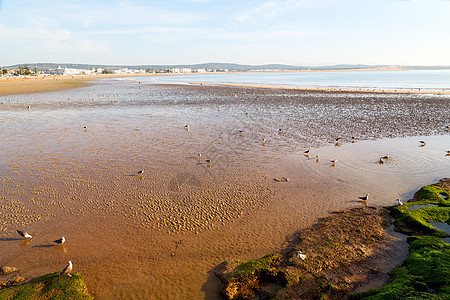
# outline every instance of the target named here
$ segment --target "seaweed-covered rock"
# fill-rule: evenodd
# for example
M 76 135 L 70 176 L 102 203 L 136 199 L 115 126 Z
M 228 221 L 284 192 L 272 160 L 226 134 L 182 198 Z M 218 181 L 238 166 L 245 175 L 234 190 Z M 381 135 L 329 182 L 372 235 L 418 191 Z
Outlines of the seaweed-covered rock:
M 393 278 L 390 283 L 377 289 L 349 295 L 349 299 L 450 299 L 450 244 L 443 242 L 440 238 L 429 236 L 424 236 L 420 237 L 414 237 L 407 239 L 410 246 L 410 252 L 403 265 L 393 270 Z
M 395 230 L 408 235 L 431 235 L 441 237 L 448 237 L 448 234 L 433 226 L 428 222 L 437 222 L 450 224 L 450 178 L 446 178 L 437 183 L 422 187 L 415 195 L 413 199 L 401 206 L 390 206 L 388 208 L 392 213 L 395 218 Z M 409 209 L 413 206 L 423 206 L 422 208 L 411 210 Z M 433 205 L 432 208 L 428 206 Z
M 270 298 L 276 290 L 275 288 L 272 293 L 269 289 L 264 289 L 264 287 L 273 284 L 278 285 L 280 288 L 285 285 L 286 280 L 283 272 L 277 269 L 280 264 L 280 260 L 281 256 L 278 254 L 271 254 L 262 258 L 249 261 L 242 261 L 224 262 L 215 268 L 215 274 L 222 280 L 222 287 L 221 291 L 222 295 L 228 299 L 263 299 Z
M 358 208 L 336 212 L 331 216 L 321 219 L 318 224 L 295 233 L 290 239 L 288 246 L 279 254 L 273 254 L 251 261 L 240 261 L 224 262 L 215 268 L 215 273 L 222 281 L 221 293 L 227 299 L 313 299 L 317 298 L 332 299 L 341 299 L 351 288 L 357 276 L 357 282 L 367 280 L 374 270 L 364 264 L 365 259 L 374 254 L 374 249 L 378 242 L 386 237 L 383 227 L 388 225 L 389 213 L 381 208 L 368 207 L 370 208 Z
M 0 299 L 4 300 L 15 299 L 39 299 L 43 300 L 50 299 L 61 300 L 65 299 L 80 300 L 92 300 L 93 298 L 89 294 L 81 276 L 79 273 L 71 273 L 72 277 L 66 276 L 59 276 L 59 272 L 48 274 L 27 283 L 15 286 L 12 286 L 0 289 Z

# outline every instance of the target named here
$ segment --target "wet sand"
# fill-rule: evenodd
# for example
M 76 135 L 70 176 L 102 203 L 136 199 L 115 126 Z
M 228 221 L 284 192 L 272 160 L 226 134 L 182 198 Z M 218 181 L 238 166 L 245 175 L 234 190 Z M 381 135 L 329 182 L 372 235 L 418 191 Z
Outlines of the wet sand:
M 28 278 L 59 270 L 71 259 L 75 270 L 82 273 L 90 291 L 99 299 L 133 299 L 218 298 L 219 281 L 210 273 L 223 260 L 256 258 L 281 249 L 293 232 L 309 226 L 332 211 L 358 206 L 357 197 L 369 192 L 374 205 L 389 205 L 400 194 L 414 193 L 417 187 L 431 182 L 448 170 L 448 159 L 444 155 L 449 145 L 448 132 L 444 129 L 450 114 L 450 99 L 444 96 L 309 93 L 289 90 L 163 85 L 138 85 L 132 82 L 103 81 L 80 89 L 28 95 L 13 95 L 1 99 L 0 114 L 3 121 L 0 143 L 0 210 L 0 245 L 0 265 L 9 265 L 20 268 L 22 276 Z M 429 138 L 427 147 L 419 148 L 415 141 L 390 142 L 394 156 L 392 164 L 374 165 L 371 157 L 363 160 L 364 155 L 385 155 L 383 148 L 369 140 L 421 135 L 440 135 Z M 425 169 L 412 177 L 406 172 L 396 175 L 395 168 L 408 169 L 409 160 L 400 159 L 407 147 L 416 150 L 411 156 L 436 157 L 429 162 L 434 174 Z M 20 227 L 34 235 L 33 241 L 21 241 L 15 231 Z M 67 241 L 64 247 L 53 246 L 51 242 L 64 235 Z M 311 160 L 301 154 L 306 148 L 311 148 Z M 290 182 L 274 182 L 274 177 L 288 177 Z M 329 159 L 339 158 L 336 168 L 330 166 Z M 342 137 L 340 145 L 334 145 L 337 136 Z M 313 152 L 321 155 L 316 164 Z M 358 139 L 355 144 L 350 143 L 352 135 Z M 136 173 L 144 168 L 142 176 Z

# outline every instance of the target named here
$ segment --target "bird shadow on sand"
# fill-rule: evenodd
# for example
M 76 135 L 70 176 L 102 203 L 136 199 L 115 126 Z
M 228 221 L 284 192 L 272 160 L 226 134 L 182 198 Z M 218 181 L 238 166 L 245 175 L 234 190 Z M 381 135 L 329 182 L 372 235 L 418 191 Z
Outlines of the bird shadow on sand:
M 21 240 L 23 239 L 17 238 L 0 238 L 0 241 L 16 241 Z
M 46 244 L 42 245 L 35 245 L 31 247 L 33 248 L 49 248 L 54 247 L 57 245 L 49 244 Z

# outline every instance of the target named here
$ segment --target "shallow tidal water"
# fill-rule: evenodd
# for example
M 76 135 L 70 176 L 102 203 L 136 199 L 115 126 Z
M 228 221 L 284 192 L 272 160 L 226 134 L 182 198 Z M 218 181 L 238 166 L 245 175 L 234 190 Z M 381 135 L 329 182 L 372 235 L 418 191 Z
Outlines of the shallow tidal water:
M 358 197 L 370 193 L 369 203 L 373 205 L 392 205 L 396 198 L 410 199 L 418 188 L 449 176 L 450 160 L 445 151 L 450 149 L 450 135 L 444 128 L 449 122 L 450 98 L 441 96 L 306 93 L 294 91 L 142 84 L 106 80 L 85 88 L 48 93 L 2 97 L 0 109 L 1 130 L 0 141 L 0 265 L 18 266 L 23 277 L 30 278 L 61 270 L 70 259 L 74 264 L 74 271 L 82 273 L 90 291 L 98 299 L 143 299 L 218 298 L 218 281 L 210 271 L 223 260 L 256 258 L 281 249 L 289 235 L 312 224 L 332 211 L 359 206 Z M 35 236 L 32 241 L 22 241 L 14 230 L 21 228 Z M 64 246 L 54 246 L 52 241 L 63 236 L 68 240 Z M 379 165 L 379 158 L 389 153 L 392 158 Z M 274 182 L 275 177 L 288 177 L 290 182 Z M 309 158 L 302 154 L 306 149 L 310 149 Z M 420 148 L 419 140 L 426 140 L 426 145 Z M 343 137 L 337 145 L 335 137 Z M 338 160 L 335 166 L 330 163 L 334 159 Z

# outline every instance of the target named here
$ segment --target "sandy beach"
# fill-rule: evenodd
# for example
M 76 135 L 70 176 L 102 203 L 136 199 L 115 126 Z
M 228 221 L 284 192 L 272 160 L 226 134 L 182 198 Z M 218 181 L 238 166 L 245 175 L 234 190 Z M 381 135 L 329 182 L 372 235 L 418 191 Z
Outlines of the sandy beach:
M 87 75 L 65 76 L 37 76 L 15 77 L 0 77 L 0 96 L 15 94 L 22 94 L 46 92 L 76 88 L 86 86 L 92 81 L 109 78 L 124 78 L 137 76 L 136 74 L 103 74 L 101 75 Z M 271 89 L 288 89 L 300 91 L 313 91 L 338 93 L 336 92 L 381 93 L 420 94 L 432 94 L 443 95 L 450 94 L 450 89 L 422 89 L 418 88 L 400 89 L 390 89 L 386 90 L 369 88 L 365 87 L 351 88 L 336 87 L 332 86 L 326 87 L 296 87 L 269 85 L 247 84 L 216 83 L 200 82 L 189 82 L 193 85 L 214 86 L 245 87 Z M 245 72 L 226 72 L 230 74 L 267 73 L 300 73 L 333 72 L 360 72 L 369 71 L 373 72 L 382 71 L 396 71 L 401 72 L 406 70 L 401 68 L 362 68 L 360 69 L 318 70 L 292 70 Z M 157 74 L 139 74 L 138 76 L 159 76 L 204 75 L 204 73 L 162 73 Z
M 253 259 L 283 248 L 292 233 L 309 226 L 333 211 L 361 206 L 357 197 L 370 192 L 372 205 L 389 205 L 400 195 L 407 198 L 419 187 L 445 175 L 450 160 L 444 154 L 450 145 L 448 133 L 445 129 L 450 113 L 450 98 L 431 95 L 409 94 L 326 93 L 283 89 L 267 89 L 246 87 L 158 85 L 111 81 L 99 81 L 77 89 L 1 97 L 0 114 L 3 120 L 0 142 L 0 170 L 2 177 L 0 188 L 0 263 L 20 267 L 23 277 L 30 278 L 58 270 L 71 259 L 76 271 L 82 273 L 89 290 L 98 299 L 218 299 L 219 282 L 211 271 L 224 260 Z M 34 235 L 32 242 L 19 239 L 15 229 L 25 229 Z M 374 162 L 387 151 L 394 157 L 390 162 L 382 166 Z M 63 236 L 68 240 L 64 246 L 53 246 L 52 241 Z M 418 147 L 419 136 L 429 142 L 425 148 Z M 276 182 L 277 177 L 288 177 L 290 182 Z M 71 81 L 85 86 L 87 79 Z M 310 158 L 302 154 L 307 149 L 311 149 Z M 395 257 L 390 263 L 400 262 L 402 257 Z M 59 79 L 43 79 L 54 84 Z M 329 162 L 338 158 L 336 167 Z

